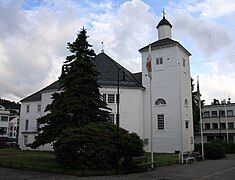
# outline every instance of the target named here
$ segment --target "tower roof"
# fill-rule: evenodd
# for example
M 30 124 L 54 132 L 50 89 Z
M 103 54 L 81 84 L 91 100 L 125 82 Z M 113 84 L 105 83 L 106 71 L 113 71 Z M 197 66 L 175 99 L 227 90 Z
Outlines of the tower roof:
M 158 23 L 157 28 L 158 28 L 163 25 L 167 25 L 171 27 L 169 28 L 172 28 L 172 26 L 169 21 L 164 17 L 166 16 L 163 16 L 163 19 Z

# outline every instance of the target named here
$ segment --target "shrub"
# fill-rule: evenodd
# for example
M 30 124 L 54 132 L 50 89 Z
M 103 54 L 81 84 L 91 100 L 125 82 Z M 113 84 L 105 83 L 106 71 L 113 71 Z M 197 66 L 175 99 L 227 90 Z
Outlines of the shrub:
M 217 141 L 212 141 L 214 142 L 204 144 L 204 150 L 205 158 L 208 159 L 217 159 L 225 157 L 225 149 L 221 143 Z
M 112 124 L 106 123 L 92 123 L 82 127 L 76 128 L 68 128 L 63 131 L 62 135 L 54 144 L 54 148 L 57 162 L 62 166 L 69 167 L 75 169 L 108 169 L 114 167 L 116 164 L 116 126 Z M 141 140 L 137 134 L 131 133 L 121 128 L 119 130 L 119 159 L 129 156 L 138 156 L 143 155 L 143 144 Z

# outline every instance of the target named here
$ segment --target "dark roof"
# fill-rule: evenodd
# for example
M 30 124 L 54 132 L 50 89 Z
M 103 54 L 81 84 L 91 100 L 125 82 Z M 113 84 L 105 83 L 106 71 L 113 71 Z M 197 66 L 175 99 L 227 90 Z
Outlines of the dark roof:
M 175 41 L 169 38 L 164 38 L 166 39 L 161 39 L 152 43 L 151 44 L 151 49 L 160 48 L 163 46 L 170 45 L 177 45 L 184 50 L 187 54 L 192 55 L 177 41 Z M 142 48 L 138 50 L 141 52 L 148 51 L 149 47 L 149 45 L 148 45 Z
M 126 81 L 120 81 L 120 86 L 127 87 L 144 88 L 142 85 L 141 81 L 139 79 L 135 78 L 134 74 L 133 74 L 115 61 L 110 57 L 104 53 L 103 52 L 99 54 L 93 59 L 93 63 L 97 68 L 99 73 L 98 78 L 98 84 L 101 86 L 117 86 L 118 69 L 123 69 L 125 73 L 125 77 Z M 41 90 L 21 100 L 21 102 L 41 101 L 41 94 L 46 91 L 53 90 L 58 90 L 60 87 L 59 79 L 53 83 Z M 123 78 L 123 73 L 119 70 L 120 80 L 124 79 Z
M 141 84 L 142 84 L 142 72 L 137 72 L 139 73 L 133 73 L 133 75 L 137 81 Z
M 171 29 L 172 27 L 172 26 L 168 20 L 164 17 L 163 18 L 159 23 L 158 22 L 157 28 L 159 28 L 159 26 L 166 25 L 170 26 Z

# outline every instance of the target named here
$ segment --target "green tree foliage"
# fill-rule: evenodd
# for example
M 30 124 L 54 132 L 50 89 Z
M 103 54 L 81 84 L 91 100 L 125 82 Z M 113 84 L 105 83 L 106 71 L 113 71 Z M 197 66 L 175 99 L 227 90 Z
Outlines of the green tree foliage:
M 55 153 L 57 158 L 57 162 L 63 166 L 72 168 L 81 169 L 108 169 L 115 166 L 116 158 L 116 126 L 112 124 L 108 123 L 93 123 L 80 127 L 73 127 L 65 129 L 60 139 L 54 144 Z M 120 141 L 119 146 L 119 158 L 121 159 L 125 157 L 134 156 L 140 156 L 144 154 L 143 147 L 143 143 L 137 134 L 129 132 L 121 128 L 119 130 Z
M 10 110 L 12 114 L 13 113 L 15 113 L 17 112 L 13 110 L 15 109 L 19 111 L 20 111 L 20 104 L 18 101 L 16 104 L 16 102 L 4 99 L 1 99 L 0 97 L 0 105 L 4 106 L 5 108 Z
M 196 91 L 194 91 L 194 86 L 193 81 L 194 81 L 191 77 L 191 83 L 192 97 L 192 101 L 193 117 L 194 133 L 196 134 L 200 132 L 200 119 L 199 104 L 199 100 L 198 95 L 199 97 L 199 93 L 196 89 Z M 201 106 L 202 108 L 204 104 L 204 100 L 201 100 Z M 200 95 L 201 97 L 201 94 Z
M 34 142 L 29 146 L 32 148 L 37 148 L 38 146 L 53 142 L 58 140 L 62 133 L 64 129 L 75 127 L 79 127 L 87 124 L 93 122 L 104 122 L 108 121 L 109 114 L 108 113 L 108 109 L 105 102 L 101 100 L 101 96 L 97 80 L 98 71 L 91 61 L 95 56 L 94 50 L 90 48 L 91 46 L 87 41 L 88 36 L 86 34 L 86 30 L 83 28 L 77 36 L 76 40 L 72 43 L 68 43 L 67 49 L 73 54 L 67 57 L 62 69 L 62 73 L 59 79 L 61 92 L 54 93 L 52 97 L 53 100 L 51 104 L 46 107 L 46 111 L 48 114 L 38 119 L 39 124 L 45 125 L 40 130 L 39 134 Z

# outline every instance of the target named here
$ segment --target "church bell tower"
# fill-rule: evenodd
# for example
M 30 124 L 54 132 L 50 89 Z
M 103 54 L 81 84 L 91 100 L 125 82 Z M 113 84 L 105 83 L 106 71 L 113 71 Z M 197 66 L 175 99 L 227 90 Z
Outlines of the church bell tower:
M 178 42 L 172 39 L 171 32 L 172 26 L 163 13 L 163 17 L 157 25 L 158 35 L 158 40 L 150 44 L 151 46 L 152 71 L 151 82 L 146 67 L 146 62 L 148 55 L 149 45 L 139 49 L 142 57 L 142 83 L 145 88 L 144 95 L 144 126 L 143 131 L 145 142 L 145 150 L 149 152 L 151 151 L 151 140 L 153 144 L 153 152 L 165 153 L 186 152 L 194 150 L 193 119 L 192 108 L 191 79 L 190 72 L 190 65 L 189 58 L 191 55 L 186 48 L 185 48 Z M 152 126 L 152 140 L 151 137 L 151 124 Z

